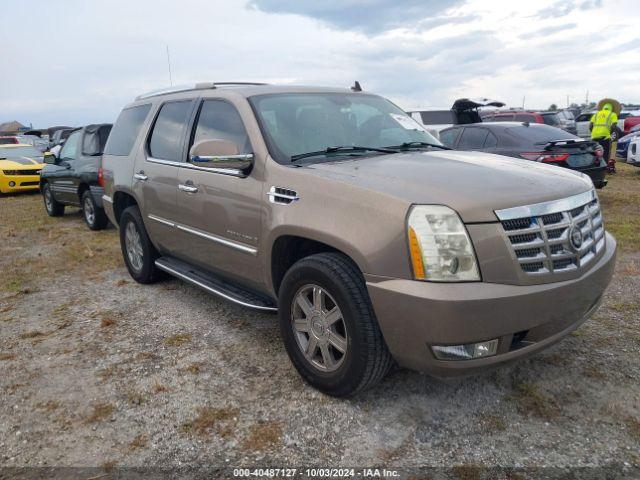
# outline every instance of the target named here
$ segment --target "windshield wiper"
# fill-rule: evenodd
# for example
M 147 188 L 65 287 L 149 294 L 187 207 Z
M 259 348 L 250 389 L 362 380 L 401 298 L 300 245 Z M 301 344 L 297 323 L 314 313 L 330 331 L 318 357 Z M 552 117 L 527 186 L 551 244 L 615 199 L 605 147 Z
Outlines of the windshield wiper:
M 334 147 L 329 147 L 324 150 L 304 153 L 291 156 L 291 162 L 295 162 L 301 159 L 322 155 L 335 153 L 364 152 L 369 151 L 385 153 L 397 153 L 398 150 L 391 147 L 386 147 L 380 148 L 376 147 L 354 146 L 332 146 Z
M 411 142 L 405 142 L 399 145 L 390 146 L 385 148 L 404 150 L 407 150 L 412 148 L 425 147 L 429 147 L 438 148 L 444 150 L 451 150 L 451 148 L 443 145 L 426 142 L 416 141 Z

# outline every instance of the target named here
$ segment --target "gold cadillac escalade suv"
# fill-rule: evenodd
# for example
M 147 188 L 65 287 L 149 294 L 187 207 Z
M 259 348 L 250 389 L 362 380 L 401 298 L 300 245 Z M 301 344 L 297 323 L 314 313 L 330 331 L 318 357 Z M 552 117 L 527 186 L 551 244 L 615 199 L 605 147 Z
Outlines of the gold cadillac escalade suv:
M 208 83 L 142 95 L 123 109 L 108 140 L 103 161 L 105 211 L 119 227 L 124 260 L 132 277 L 140 283 L 154 282 L 163 271 L 231 301 L 258 310 L 278 312 L 283 342 L 294 366 L 311 385 L 333 396 L 351 396 L 381 380 L 393 363 L 439 376 L 467 374 L 539 351 L 575 329 L 596 310 L 613 273 L 616 241 L 605 231 L 598 198 L 588 177 L 568 170 L 485 153 L 450 151 L 393 103 L 357 88 L 337 89 L 234 83 Z

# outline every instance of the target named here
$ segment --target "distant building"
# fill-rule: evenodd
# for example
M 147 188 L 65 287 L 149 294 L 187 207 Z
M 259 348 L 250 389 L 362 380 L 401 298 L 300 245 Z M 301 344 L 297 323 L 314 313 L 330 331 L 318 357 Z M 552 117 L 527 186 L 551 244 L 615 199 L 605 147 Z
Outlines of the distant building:
M 8 122 L 0 123 L 0 134 L 5 134 L 14 133 L 18 132 L 27 128 L 18 121 L 12 121 Z

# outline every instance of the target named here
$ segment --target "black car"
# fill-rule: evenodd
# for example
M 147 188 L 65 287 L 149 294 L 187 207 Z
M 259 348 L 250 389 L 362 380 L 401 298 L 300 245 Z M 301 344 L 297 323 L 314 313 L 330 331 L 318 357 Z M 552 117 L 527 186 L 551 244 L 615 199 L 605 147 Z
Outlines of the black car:
M 606 164 L 602 149 L 596 142 L 588 141 L 560 129 L 544 124 L 512 122 L 494 122 L 456 126 L 440 131 L 440 140 L 447 146 L 456 150 L 481 151 L 546 163 L 575 170 L 588 175 L 592 180 L 596 188 L 602 188 L 608 183 L 605 179 Z
M 103 209 L 102 198 L 103 193 L 102 164 L 102 156 L 107 139 L 113 124 L 92 124 L 76 130 L 70 134 L 60 152 L 58 157 L 50 153 L 45 154 L 44 161 L 46 165 L 41 171 L 40 180 L 40 186 L 46 210 L 50 216 L 62 216 L 66 205 L 82 207 L 84 219 L 91 230 L 99 230 L 107 227 L 108 221 Z

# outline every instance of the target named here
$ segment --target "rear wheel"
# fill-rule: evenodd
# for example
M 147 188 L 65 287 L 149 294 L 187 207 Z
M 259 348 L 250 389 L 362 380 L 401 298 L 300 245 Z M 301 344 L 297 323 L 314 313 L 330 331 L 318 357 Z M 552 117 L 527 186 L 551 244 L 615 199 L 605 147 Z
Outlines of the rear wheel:
M 130 206 L 123 211 L 119 224 L 121 247 L 125 263 L 130 274 L 137 282 L 146 284 L 155 282 L 159 278 L 160 273 L 155 264 L 155 260 L 159 257 L 159 254 L 151 242 L 144 226 L 140 212 L 137 206 Z
M 88 227 L 92 230 L 103 230 L 108 224 L 108 219 L 103 209 L 97 205 L 89 189 L 82 194 L 82 210 L 84 219 Z
M 322 253 L 302 259 L 292 266 L 286 274 L 280 287 L 279 302 L 280 329 L 288 355 L 301 376 L 314 387 L 330 395 L 341 397 L 350 396 L 375 385 L 386 375 L 393 362 L 378 325 L 361 273 L 349 258 L 339 253 Z
M 62 204 L 56 201 L 53 195 L 50 184 L 47 181 L 42 188 L 42 192 L 45 208 L 49 216 L 54 217 L 61 216 L 64 214 L 65 206 Z

